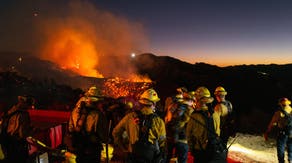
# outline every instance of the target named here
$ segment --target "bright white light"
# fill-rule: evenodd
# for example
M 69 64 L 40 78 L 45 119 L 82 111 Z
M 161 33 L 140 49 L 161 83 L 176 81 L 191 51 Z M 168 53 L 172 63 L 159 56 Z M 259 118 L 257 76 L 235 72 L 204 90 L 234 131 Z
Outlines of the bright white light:
M 270 158 L 276 158 L 276 151 L 270 153 L 266 151 L 261 150 L 251 149 L 247 147 L 242 146 L 244 145 L 239 144 L 235 143 L 237 144 L 231 144 L 233 145 L 229 148 L 229 152 L 236 152 L 240 153 L 245 156 L 251 159 L 255 160 L 255 162 L 263 162 L 267 163 L 274 162 L 274 160 Z
M 251 149 L 249 149 L 239 144 L 233 144 L 230 148 L 229 150 L 232 151 L 237 151 L 243 153 L 250 154 L 256 152 Z
M 131 56 L 133 58 L 135 58 L 136 54 L 134 53 L 132 53 Z
M 49 160 L 48 153 L 46 152 L 42 154 L 37 157 L 36 159 L 39 159 L 35 161 L 37 162 L 44 163 L 49 163 Z

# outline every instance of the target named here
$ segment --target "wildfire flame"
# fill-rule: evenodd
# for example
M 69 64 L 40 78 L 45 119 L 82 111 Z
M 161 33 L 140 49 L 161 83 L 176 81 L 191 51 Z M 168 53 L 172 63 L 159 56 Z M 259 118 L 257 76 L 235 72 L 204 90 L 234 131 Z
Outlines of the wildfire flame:
M 109 90 L 110 94 L 116 96 L 122 96 L 131 94 L 132 88 L 137 90 L 145 88 L 142 83 L 151 83 L 151 80 L 147 77 L 137 75 L 135 67 L 129 63 L 126 56 L 133 52 L 133 49 L 140 51 L 146 47 L 148 43 L 142 24 L 138 22 L 133 22 L 109 12 L 95 6 L 88 2 L 78 1 L 70 1 L 66 7 L 61 10 L 53 10 L 60 11 L 60 14 L 54 13 L 44 16 L 45 14 L 38 15 L 38 27 L 42 41 L 39 48 L 41 59 L 48 60 L 55 63 L 60 67 L 64 69 L 73 71 L 78 74 L 84 76 L 100 78 L 106 78 L 114 76 L 119 76 L 108 81 L 104 85 L 110 87 L 103 90 Z M 128 83 L 136 83 L 139 88 Z M 111 56 L 115 56 L 114 60 Z
M 97 77 L 101 78 L 104 76 L 95 69 L 98 63 L 98 55 L 94 45 L 92 41 L 80 33 L 71 29 L 61 29 L 55 33 L 56 36 L 48 41 L 46 49 L 44 53 L 45 55 L 44 57 L 52 60 L 59 65 L 64 69 L 68 69 L 73 71 L 81 75 L 86 76 Z

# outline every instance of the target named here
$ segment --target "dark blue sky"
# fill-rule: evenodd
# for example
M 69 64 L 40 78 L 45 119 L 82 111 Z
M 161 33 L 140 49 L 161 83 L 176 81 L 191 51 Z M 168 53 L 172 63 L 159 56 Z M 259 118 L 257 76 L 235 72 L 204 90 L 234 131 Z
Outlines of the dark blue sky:
M 292 1 L 260 0 L 203 0 L 199 1 L 193 0 L 184 1 L 174 0 L 125 0 L 121 1 L 113 0 L 88 0 L 97 10 L 101 9 L 130 22 L 141 24 L 146 35 L 148 44 L 147 49 L 140 50 L 143 52 L 150 52 L 159 55 L 168 55 L 191 63 L 200 62 L 205 62 L 222 66 L 238 64 L 268 64 L 272 63 L 283 64 L 292 62 Z M 17 1 L 13 1 L 3 0 L 0 10 L 2 17 L 1 23 L 7 21 L 9 16 L 4 15 L 8 13 L 16 18 L 20 18 L 14 13 L 9 13 L 14 6 L 26 5 L 40 14 L 48 12 L 66 14 L 66 6 L 69 1 L 65 0 L 51 0 L 45 3 L 41 0 L 29 0 L 25 3 L 21 3 Z M 9 32 L 2 30 L 3 34 L 7 37 Z M 19 10 L 20 13 L 24 10 Z
M 131 1 L 125 1 L 116 3 L 112 1 L 107 1 L 99 4 L 117 14 L 121 14 L 132 20 L 143 22 L 149 34 L 151 49 L 153 52 L 161 55 L 169 55 L 191 62 L 202 61 L 221 65 L 246 64 L 291 63 L 292 59 L 292 1 L 258 0 L 246 0 L 194 1 L 178 1 L 173 0 L 163 1 Z

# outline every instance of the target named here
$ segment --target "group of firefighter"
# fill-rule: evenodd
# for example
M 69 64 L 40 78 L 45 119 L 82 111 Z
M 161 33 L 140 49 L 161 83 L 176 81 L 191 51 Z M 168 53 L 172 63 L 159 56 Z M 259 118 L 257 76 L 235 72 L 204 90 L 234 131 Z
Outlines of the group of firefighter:
M 136 100 L 130 100 L 126 98 L 122 98 L 113 100 L 103 96 L 101 91 L 97 87 L 93 86 L 88 89 L 78 101 L 72 111 L 67 124 L 67 130 L 63 140 L 64 145 L 67 151 L 74 153 L 77 157 L 73 162 L 101 162 L 102 158 L 101 154 L 102 150 L 106 150 L 106 157 L 105 162 L 109 162 L 144 163 L 167 163 L 171 162 L 186 163 L 191 156 L 195 163 L 220 162 L 227 162 L 228 149 L 230 145 L 230 137 L 235 137 L 237 128 L 236 123 L 236 117 L 231 102 L 225 99 L 227 92 L 222 86 L 218 86 L 214 91 L 214 99 L 208 88 L 204 86 L 199 87 L 193 91 L 189 91 L 184 87 L 177 88 L 175 93 L 166 99 L 164 105 L 158 105 L 160 99 L 157 92 L 152 88 L 147 89 L 140 93 Z M 0 127 L 0 162 L 29 162 L 23 160 L 29 160 L 27 138 L 33 134 L 34 130 L 31 124 L 29 114 L 27 110 L 35 104 L 32 98 L 24 96 L 18 96 L 18 103 L 2 115 Z M 279 101 L 280 110 L 276 111 L 263 137 L 267 140 L 269 132 L 275 127 L 279 128 L 279 133 L 277 139 L 277 151 L 278 159 L 280 163 L 284 162 L 284 155 L 286 145 L 288 149 L 288 160 L 292 162 L 292 119 L 290 125 L 292 110 L 290 106 L 291 102 L 288 98 L 281 98 Z M 143 130 L 147 133 L 147 142 L 153 146 L 153 154 L 146 152 L 148 149 L 147 145 L 141 148 L 142 154 L 137 157 L 137 149 L 136 145 Z M 151 117 L 151 122 L 149 127 L 140 128 L 145 121 L 141 119 L 141 115 L 145 117 Z M 114 149 L 112 158 L 109 158 L 108 150 L 109 144 L 112 144 Z M 147 160 L 140 159 L 147 156 Z
M 131 101 L 124 100 L 122 105 L 104 105 L 104 98 L 96 87 L 91 87 L 77 103 L 72 112 L 68 125 L 70 135 L 65 141 L 71 151 L 77 155 L 77 162 L 100 162 L 101 158 L 102 142 L 110 143 L 114 144 L 114 152 L 110 162 L 168 162 L 176 161 L 180 163 L 187 163 L 190 152 L 192 154 L 196 163 L 205 162 L 227 162 L 227 141 L 230 136 L 235 136 L 236 129 L 234 116 L 231 102 L 225 99 L 227 92 L 222 86 L 218 86 L 213 93 L 216 98 L 216 103 L 207 87 L 202 86 L 193 91 L 189 91 L 184 87 L 177 88 L 176 93 L 166 99 L 163 109 L 156 106 L 160 99 L 156 91 L 152 88 L 146 90 L 139 95 L 138 101 L 138 105 L 133 105 Z M 142 128 L 139 128 L 142 122 L 138 114 L 146 115 L 155 115 L 151 121 L 151 125 L 149 129 L 147 139 L 154 146 L 153 150 L 155 152 L 151 157 L 144 160 L 140 158 L 146 156 L 150 156 L 146 146 L 142 147 L 144 153 L 137 158 L 137 154 L 135 143 L 140 139 L 139 135 Z

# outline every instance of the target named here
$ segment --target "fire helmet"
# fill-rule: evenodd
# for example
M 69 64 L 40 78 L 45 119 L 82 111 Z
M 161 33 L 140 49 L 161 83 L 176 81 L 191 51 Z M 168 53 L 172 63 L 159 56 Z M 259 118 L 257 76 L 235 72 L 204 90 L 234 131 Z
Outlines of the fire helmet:
M 215 90 L 214 95 L 227 95 L 227 91 L 221 86 L 218 86 Z
M 152 89 L 148 89 L 141 94 L 139 100 L 139 102 L 146 105 L 150 105 L 159 101 L 161 99 L 158 96 L 157 92 L 154 89 L 150 88 Z
M 283 105 L 284 106 L 292 104 L 291 103 L 291 101 L 287 98 L 280 98 L 279 101 L 279 105 Z
M 214 99 L 213 96 L 212 98 L 210 92 L 206 87 L 202 86 L 198 88 L 197 89 L 195 92 L 195 97 L 197 101 L 200 101 L 206 103 L 212 103 Z
M 127 103 L 126 101 L 126 106 L 130 109 L 132 109 L 134 105 L 133 102 L 129 101 Z
M 89 88 L 89 89 L 85 94 L 86 96 L 90 96 L 101 97 L 102 96 L 100 91 L 97 87 L 93 86 Z
M 177 94 L 174 99 L 176 102 L 183 102 L 184 100 L 183 99 L 183 95 L 181 94 Z

